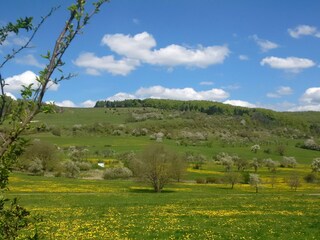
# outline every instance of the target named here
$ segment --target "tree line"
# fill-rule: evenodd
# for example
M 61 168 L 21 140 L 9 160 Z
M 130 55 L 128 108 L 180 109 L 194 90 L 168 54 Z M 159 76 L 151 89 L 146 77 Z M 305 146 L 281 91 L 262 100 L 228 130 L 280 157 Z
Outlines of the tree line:
M 314 130 L 320 128 L 319 118 L 314 117 L 317 113 L 311 112 L 307 114 L 300 113 L 278 112 L 272 110 L 259 108 L 249 108 L 229 105 L 217 102 L 198 100 L 184 101 L 180 100 L 158 99 L 127 99 L 129 100 L 117 101 L 112 101 L 104 100 L 95 102 L 95 108 L 154 108 L 162 110 L 172 110 L 188 112 L 201 112 L 210 115 L 216 115 L 231 116 L 244 119 L 253 124 L 271 128 L 276 126 L 291 127 L 316 134 L 320 134 L 320 130 L 316 131 Z

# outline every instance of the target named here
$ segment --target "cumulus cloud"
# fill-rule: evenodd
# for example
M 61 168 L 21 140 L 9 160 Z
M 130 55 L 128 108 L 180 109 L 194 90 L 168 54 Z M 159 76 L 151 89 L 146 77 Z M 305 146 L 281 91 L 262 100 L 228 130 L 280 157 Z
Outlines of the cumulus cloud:
M 134 99 L 138 98 L 134 95 L 122 92 L 118 93 L 106 99 L 109 101 L 120 101 L 130 99 Z
M 303 102 L 307 104 L 315 104 L 319 105 L 320 103 L 320 87 L 311 87 L 313 88 L 308 88 L 303 95 L 300 100 Z
M 151 86 L 153 87 L 145 88 L 141 88 L 134 94 L 140 98 L 148 98 L 165 99 L 188 100 L 208 100 L 217 101 L 222 100 L 230 96 L 229 95 L 228 93 L 221 89 L 213 89 L 206 91 L 197 91 L 192 88 L 165 88 L 161 86 Z
M 177 45 L 172 45 L 153 51 L 147 63 L 165 66 L 176 66 L 180 65 L 192 67 L 206 68 L 210 65 L 218 64 L 223 62 L 227 55 L 228 57 L 229 51 L 226 46 L 218 46 L 204 47 L 200 46 L 196 49 L 188 49 L 184 47 Z
M 293 89 L 287 86 L 280 86 L 275 92 L 267 93 L 267 97 L 274 98 L 279 98 L 286 95 L 291 95 L 293 93 Z
M 108 46 L 113 51 L 120 55 L 130 58 L 136 59 L 149 64 L 172 67 L 181 65 L 184 66 L 205 68 L 211 65 L 222 63 L 229 54 L 229 49 L 225 46 L 214 46 L 204 47 L 200 45 L 195 48 L 188 48 L 180 45 L 172 44 L 166 47 L 158 49 L 153 49 L 156 45 L 156 41 L 152 35 L 146 32 L 142 32 L 133 36 L 121 34 L 105 35 L 102 40 L 102 44 Z
M 135 99 L 144 99 L 148 98 L 161 99 L 188 100 L 203 100 L 220 101 L 229 97 L 229 93 L 221 89 L 215 89 L 215 88 L 205 91 L 197 91 L 192 88 L 167 88 L 160 86 L 154 86 L 146 88 L 140 88 L 133 94 L 121 92 L 114 95 L 106 99 L 112 101 L 116 100 Z
M 295 38 L 299 38 L 303 36 L 313 36 L 319 38 L 320 38 L 320 33 L 317 29 L 316 27 L 307 25 L 299 25 L 292 29 L 288 29 L 288 33 L 289 33 L 291 37 Z
M 17 100 L 17 98 L 12 94 L 8 92 L 6 93 L 5 94 L 5 95 L 13 99 L 13 100 Z
M 279 47 L 279 45 L 275 43 L 268 40 L 259 38 L 257 35 L 254 35 L 250 37 L 256 42 L 256 43 L 260 48 L 262 52 L 268 52 L 270 50 L 275 49 Z
M 320 104 L 318 105 L 309 105 L 297 106 L 289 109 L 288 111 L 296 111 L 294 112 L 299 111 L 320 111 Z
M 156 42 L 152 35 L 146 32 L 142 32 L 133 36 L 121 34 L 106 35 L 102 38 L 101 43 L 102 45 L 106 45 L 113 51 L 118 54 L 129 58 L 138 59 L 144 61 L 148 61 L 150 57 L 151 50 L 150 49 L 156 46 Z
M 62 107 L 77 107 L 77 105 L 70 100 L 63 100 L 65 101 L 57 102 L 50 101 L 52 104 L 52 102 L 56 105 Z
M 229 104 L 230 105 L 244 107 L 251 108 L 255 108 L 258 107 L 254 104 L 250 103 L 246 101 L 240 100 L 227 100 L 222 103 L 227 104 Z
M 80 67 L 84 67 L 86 69 L 86 73 L 92 75 L 100 75 L 103 71 L 109 72 L 114 75 L 120 75 L 125 76 L 135 69 L 136 67 L 140 65 L 139 61 L 134 59 L 124 58 L 119 60 L 115 60 L 113 56 L 109 55 L 109 56 L 98 57 L 93 53 L 91 53 L 87 52 L 89 53 L 84 53 L 79 56 L 74 62 L 75 65 Z
M 262 66 L 267 65 L 272 68 L 284 70 L 295 73 L 297 73 L 303 70 L 304 69 L 310 68 L 316 65 L 313 61 L 309 59 L 303 58 L 292 57 L 282 58 L 271 56 L 272 57 L 267 57 L 263 59 L 260 63 Z
M 320 111 L 320 87 L 313 87 L 305 90 L 304 94 L 301 96 L 300 101 L 300 105 L 290 108 L 289 111 Z
M 56 102 L 56 101 L 51 100 L 46 102 L 48 104 L 53 104 L 57 106 L 64 107 L 76 108 L 80 107 L 85 108 L 91 108 L 95 106 L 96 102 L 96 101 L 91 100 L 87 100 L 79 104 L 77 104 L 70 100 L 65 100 Z
M 204 47 L 200 45 L 194 48 L 173 44 L 162 48 L 156 49 L 155 48 L 157 44 L 156 41 L 152 35 L 146 32 L 142 32 L 133 36 L 121 34 L 108 34 L 103 37 L 100 43 L 109 47 L 114 52 L 120 56 L 121 60 L 115 60 L 113 56 L 96 57 L 94 53 L 82 53 L 74 62 L 75 65 L 86 68 L 86 73 L 93 75 L 101 74 L 102 71 L 106 71 L 116 75 L 126 75 L 132 71 L 142 63 L 163 66 L 170 68 L 179 66 L 205 68 L 211 65 L 222 64 L 230 52 L 227 46 L 212 46 Z
M 34 66 L 40 68 L 44 68 L 45 66 L 45 65 L 40 63 L 32 54 L 28 54 L 28 55 L 23 56 L 15 59 L 15 61 L 16 63 L 30 66 Z
M 79 105 L 82 107 L 87 108 L 91 108 L 95 106 L 96 102 L 96 101 L 91 100 L 87 100 L 83 102 Z
M 5 87 L 5 91 L 8 92 L 12 93 L 12 94 L 20 92 L 23 88 L 22 85 L 27 86 L 31 84 L 34 84 L 35 87 L 37 87 L 39 83 L 36 80 L 37 76 L 34 72 L 30 71 L 27 71 L 23 73 L 18 75 L 15 75 L 11 77 L 5 79 L 6 86 Z M 50 86 L 49 90 L 55 91 L 58 89 L 59 85 L 52 82 L 48 84 Z

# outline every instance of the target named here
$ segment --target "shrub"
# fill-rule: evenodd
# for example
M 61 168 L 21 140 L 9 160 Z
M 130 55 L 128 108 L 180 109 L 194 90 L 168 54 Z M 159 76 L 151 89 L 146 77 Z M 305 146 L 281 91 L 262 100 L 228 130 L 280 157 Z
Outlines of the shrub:
M 53 171 L 59 163 L 60 157 L 61 157 L 58 148 L 54 145 L 50 143 L 45 142 L 38 140 L 34 140 L 26 149 L 22 156 L 20 158 L 19 164 L 21 164 L 23 168 L 29 171 L 30 164 L 32 164 L 34 168 L 35 167 L 34 162 L 36 158 L 38 163 L 40 161 L 42 168 L 43 172 L 49 171 Z
M 56 127 L 54 127 L 51 131 L 51 133 L 55 136 L 59 136 L 60 138 L 61 134 L 61 129 Z
M 315 173 L 311 173 L 307 174 L 304 178 L 304 180 L 308 183 L 313 183 L 317 182 L 317 177 Z
M 252 146 L 251 146 L 250 150 L 255 153 L 257 153 L 258 150 L 260 150 L 260 145 L 256 144 Z
M 64 165 L 65 169 L 65 176 L 69 178 L 75 178 L 79 175 L 80 171 L 79 167 L 77 166 L 75 162 L 71 161 L 66 161 Z
M 276 172 L 276 169 L 278 165 L 278 162 L 274 161 L 270 158 L 266 159 L 264 159 L 263 162 L 265 166 L 266 167 L 267 167 L 270 172 Z
M 205 184 L 206 183 L 206 179 L 202 178 L 197 178 L 196 181 L 197 184 Z
M 106 179 L 118 179 L 122 178 L 123 179 L 128 178 L 133 176 L 133 174 L 131 170 L 125 167 L 119 167 L 115 168 L 110 168 L 106 169 L 103 175 L 103 178 Z
M 286 168 L 295 168 L 297 164 L 297 162 L 295 158 L 293 157 L 283 157 L 282 161 L 280 162 L 280 166 Z
M 307 139 L 302 146 L 302 148 L 313 150 L 315 150 L 319 151 L 320 149 L 319 143 L 318 145 L 314 140 L 315 139 L 310 138 L 312 139 Z
M 283 156 L 285 154 L 286 150 L 286 146 L 282 144 L 280 144 L 276 147 L 275 151 L 281 156 Z
M 79 167 L 80 171 L 87 171 L 91 169 L 92 167 L 91 163 L 87 162 L 78 162 L 75 164 Z
M 312 172 L 320 172 L 320 158 L 317 158 L 313 159 L 311 166 Z
M 262 151 L 267 154 L 271 154 L 271 149 L 269 148 L 265 149 Z
M 290 176 L 288 180 L 287 178 L 287 183 L 290 188 L 295 191 L 297 191 L 297 189 L 300 185 L 301 187 L 300 179 L 298 175 L 294 174 Z
M 249 184 L 250 180 L 250 173 L 248 172 L 242 172 L 242 178 L 243 182 L 241 183 L 248 184 Z
M 33 175 L 38 175 L 36 176 L 42 175 L 44 174 L 43 169 L 42 161 L 39 159 L 37 158 L 29 164 L 28 171 Z
M 222 182 L 220 177 L 214 177 L 216 176 L 212 177 L 207 177 L 206 179 L 206 183 L 213 184 L 213 183 L 218 184 L 220 184 Z

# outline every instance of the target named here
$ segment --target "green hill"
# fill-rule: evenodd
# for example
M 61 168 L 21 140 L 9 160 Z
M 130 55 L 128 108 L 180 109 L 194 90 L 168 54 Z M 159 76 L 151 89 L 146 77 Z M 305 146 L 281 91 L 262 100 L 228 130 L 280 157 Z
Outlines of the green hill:
M 40 114 L 34 122 L 33 127 L 28 133 L 32 138 L 42 139 L 64 147 L 75 145 L 84 146 L 89 149 L 89 155 L 95 158 L 95 153 L 110 150 L 118 152 L 138 151 L 147 145 L 155 141 L 161 135 L 160 141 L 179 152 L 184 153 L 190 151 L 203 154 L 210 159 L 220 152 L 228 152 L 250 160 L 254 157 L 280 159 L 284 155 L 297 157 L 300 162 L 309 162 L 318 155 L 318 151 L 307 150 L 302 147 L 306 140 L 312 138 L 318 143 L 320 120 L 318 112 L 303 112 L 299 113 L 279 112 L 263 109 L 252 109 L 205 101 L 184 101 L 147 99 L 145 100 L 131 100 L 111 102 L 97 102 L 96 107 L 91 109 L 71 108 L 58 108 L 55 114 Z M 250 152 L 250 145 L 259 144 L 262 149 L 256 154 Z

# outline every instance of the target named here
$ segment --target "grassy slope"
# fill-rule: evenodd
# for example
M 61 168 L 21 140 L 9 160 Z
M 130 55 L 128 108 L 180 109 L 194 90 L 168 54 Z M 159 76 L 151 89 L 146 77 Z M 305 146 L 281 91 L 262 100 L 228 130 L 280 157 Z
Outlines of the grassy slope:
M 286 144 L 286 155 L 295 156 L 300 164 L 296 169 L 279 169 L 276 176 L 277 181 L 273 189 L 269 183 L 271 175 L 266 168 L 260 169 L 259 173 L 264 182 L 259 194 L 255 194 L 251 186 L 237 184 L 232 191 L 228 185 L 218 184 L 199 185 L 194 183 L 194 179 L 223 175 L 223 167 L 210 162 L 201 170 L 189 170 L 183 183 L 173 183 L 165 188 L 165 192 L 161 194 L 154 194 L 149 187 L 133 181 L 107 181 L 55 178 L 33 177 L 22 174 L 14 174 L 10 180 L 10 195 L 21 197 L 21 203 L 34 213 L 40 213 L 44 218 L 44 222 L 40 223 L 39 229 L 44 239 L 317 239 L 320 233 L 320 194 L 318 185 L 303 183 L 295 193 L 284 182 L 284 178 L 296 173 L 301 177 L 310 171 L 309 164 L 314 157 L 319 157 L 319 152 L 296 148 L 295 144 L 302 140 L 282 139 L 275 139 Z M 189 125 L 196 126 L 196 122 L 178 119 L 150 120 L 143 122 L 126 122 L 132 109 L 118 109 L 117 111 L 104 109 L 65 109 L 62 113 L 37 116 L 38 123 L 45 123 L 50 126 L 71 128 L 75 124 L 89 125 L 94 123 L 125 124 L 130 127 L 158 126 L 170 124 L 178 129 Z M 99 135 L 70 135 L 54 136 L 50 133 L 39 133 L 29 136 L 51 142 L 63 147 L 73 145 L 86 146 L 92 154 L 96 150 L 111 148 L 117 152 L 138 151 L 153 142 L 147 137 Z M 248 159 L 255 157 L 278 160 L 282 158 L 273 150 L 278 146 L 274 143 L 263 147 L 257 154 L 250 152 L 250 146 L 239 146 L 223 145 L 218 139 L 211 139 L 211 147 L 201 146 L 177 146 L 174 140 L 166 140 L 164 144 L 180 153 L 190 151 L 206 155 L 208 159 L 223 151 Z M 270 154 L 262 152 L 266 147 L 272 150 Z M 313 119 L 310 113 L 307 119 Z M 30 226 L 29 232 L 34 228 Z
M 65 108 L 62 112 L 54 114 L 42 114 L 38 116 L 36 125 L 43 123 L 51 127 L 70 128 L 75 125 L 93 125 L 99 123 L 116 125 L 124 124 L 130 129 L 137 127 L 155 127 L 159 129 L 164 128 L 167 126 L 178 131 L 184 130 L 190 128 L 191 130 L 198 126 L 196 120 L 176 118 L 168 118 L 161 120 L 154 120 L 152 119 L 140 122 L 126 122 L 131 113 L 137 109 L 131 108 L 120 108 L 116 110 L 111 110 L 103 108 L 81 109 Z M 274 160 L 281 160 L 281 156 L 275 151 L 279 142 L 283 143 L 286 149 L 285 156 L 295 156 L 299 163 L 311 164 L 312 159 L 319 156 L 319 152 L 307 150 L 295 147 L 298 142 L 302 143 L 305 139 L 300 139 L 296 140 L 272 136 L 268 138 L 273 142 L 269 145 L 262 145 L 262 149 L 256 154 L 250 152 L 250 146 L 235 146 L 222 144 L 218 139 L 209 139 L 211 143 L 211 147 L 195 146 L 177 146 L 175 140 L 165 140 L 164 143 L 175 150 L 182 153 L 189 151 L 197 152 L 205 155 L 210 159 L 220 152 L 227 152 L 231 154 L 236 154 L 242 157 L 250 160 L 254 157 L 265 158 L 271 158 Z M 30 136 L 33 138 L 39 138 L 56 144 L 60 146 L 68 146 L 73 145 L 86 146 L 92 154 L 96 150 L 102 150 L 107 148 L 111 148 L 118 152 L 129 151 L 133 150 L 138 151 L 152 142 L 148 137 L 134 137 L 129 134 L 121 136 L 103 135 L 66 135 L 64 134 L 60 137 L 54 136 L 50 133 L 40 133 Z M 295 116 L 301 118 L 301 121 L 305 116 L 305 121 L 315 121 L 312 113 L 294 113 Z M 222 127 L 218 125 L 217 129 L 222 129 L 223 125 L 223 118 L 216 117 L 217 120 L 212 119 L 212 116 L 209 116 L 207 121 L 217 121 L 219 124 L 222 120 Z M 271 151 L 270 155 L 262 151 L 269 148 Z M 201 114 L 202 118 L 207 115 Z M 202 131 L 206 131 L 204 128 Z

